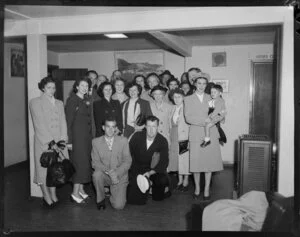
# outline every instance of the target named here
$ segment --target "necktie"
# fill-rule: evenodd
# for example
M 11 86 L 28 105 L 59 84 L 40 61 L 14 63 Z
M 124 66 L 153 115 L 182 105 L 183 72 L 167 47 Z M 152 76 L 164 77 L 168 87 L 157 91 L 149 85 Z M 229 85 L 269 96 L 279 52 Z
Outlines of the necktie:
M 113 141 L 114 140 L 111 139 L 107 140 L 107 144 L 110 151 L 112 150 L 112 147 Z

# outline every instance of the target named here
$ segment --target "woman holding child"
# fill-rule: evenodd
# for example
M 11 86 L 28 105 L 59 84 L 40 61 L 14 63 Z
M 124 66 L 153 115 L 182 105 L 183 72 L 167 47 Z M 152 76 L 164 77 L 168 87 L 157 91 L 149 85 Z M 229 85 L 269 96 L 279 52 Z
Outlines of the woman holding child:
M 184 113 L 187 123 L 190 124 L 189 140 L 190 150 L 190 170 L 193 174 L 195 185 L 195 191 L 193 195 L 194 200 L 200 198 L 200 173 L 204 171 L 205 175 L 204 200 L 210 200 L 210 185 L 212 172 L 223 170 L 223 166 L 220 147 L 219 140 L 218 141 L 219 136 L 218 131 L 214 124 L 210 129 L 210 145 L 200 147 L 204 140 L 205 134 L 205 127 L 208 122 L 209 101 L 211 100 L 211 96 L 205 93 L 205 90 L 208 83 L 207 77 L 194 77 L 193 83 L 196 88 L 195 94 L 185 97 L 184 102 L 185 104 L 184 109 Z

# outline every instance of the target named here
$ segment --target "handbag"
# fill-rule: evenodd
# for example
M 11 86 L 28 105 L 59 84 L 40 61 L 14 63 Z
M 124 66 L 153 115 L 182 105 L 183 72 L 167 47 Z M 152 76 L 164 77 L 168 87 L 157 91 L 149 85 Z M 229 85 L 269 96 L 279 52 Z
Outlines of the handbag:
M 43 152 L 40 158 L 40 162 L 42 167 L 47 168 L 52 164 L 57 162 L 58 157 L 58 153 L 54 150 L 48 150 L 44 152 Z
M 59 149 L 59 153 L 65 158 L 63 160 L 60 156 L 58 160 L 56 161 L 58 162 L 53 163 L 47 168 L 46 185 L 49 187 L 59 187 L 67 183 L 75 172 L 75 169 L 71 161 L 65 157 L 63 153 Z
M 183 140 L 185 141 L 179 141 L 179 155 L 183 154 L 189 150 L 188 147 L 188 142 L 190 141 L 187 140 Z

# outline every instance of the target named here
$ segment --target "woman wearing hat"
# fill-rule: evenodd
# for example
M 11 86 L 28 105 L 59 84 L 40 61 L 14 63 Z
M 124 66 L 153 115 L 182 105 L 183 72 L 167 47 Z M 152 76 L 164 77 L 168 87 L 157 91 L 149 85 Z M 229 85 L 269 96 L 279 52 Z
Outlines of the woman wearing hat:
M 159 85 L 153 87 L 151 91 L 151 95 L 154 99 L 155 100 L 151 103 L 150 104 L 151 110 L 153 115 L 159 118 L 159 122 L 158 131 L 160 133 L 167 139 L 169 145 L 170 143 L 170 121 L 172 109 L 172 105 L 171 105 L 164 100 L 167 89 Z
M 65 116 L 64 107 L 62 101 L 55 99 L 54 95 L 56 90 L 55 81 L 50 77 L 44 77 L 38 84 L 38 88 L 43 92 L 41 96 L 32 99 L 29 103 L 29 107 L 32 118 L 35 133 L 34 136 L 34 164 L 35 168 L 34 179 L 34 183 L 40 186 L 43 196 L 43 202 L 44 206 L 51 208 L 58 202 L 56 194 L 56 187 L 48 187 L 46 184 L 46 180 L 47 168 L 42 168 L 40 161 L 41 154 L 49 149 L 58 149 L 56 143 L 62 139 L 65 143 L 67 140 L 67 126 Z M 65 156 L 68 156 L 67 150 L 64 150 Z
M 149 102 L 140 98 L 140 96 L 142 92 L 142 87 L 138 84 L 134 83 L 130 83 L 126 88 L 126 93 L 131 97 L 123 103 L 122 110 L 123 124 L 124 130 L 123 135 L 128 138 L 136 131 L 138 130 L 142 130 L 145 126 L 146 118 L 152 114 Z
M 223 166 L 220 147 L 219 140 L 218 141 L 219 135 L 216 126 L 211 127 L 211 141 L 210 146 L 204 147 L 204 148 L 199 145 L 204 141 L 205 133 L 205 122 L 208 117 L 209 106 L 209 102 L 211 99 L 210 95 L 206 94 L 205 92 L 208 82 L 207 78 L 203 77 L 196 77 L 194 80 L 194 84 L 196 88 L 195 93 L 189 96 L 185 97 L 184 102 L 184 113 L 186 120 L 186 122 L 190 124 L 189 136 L 190 154 L 190 172 L 193 173 L 195 185 L 195 191 L 193 195 L 194 199 L 198 199 L 200 196 L 200 173 L 204 171 L 205 175 L 204 200 L 209 200 L 210 196 L 210 184 L 211 180 L 212 172 L 220 171 L 223 170 Z
M 178 171 L 179 177 L 178 183 L 176 189 L 184 192 L 188 191 L 188 187 L 189 181 L 188 179 L 190 174 L 189 169 L 189 153 L 188 149 L 189 125 L 185 121 L 183 109 L 183 101 L 185 96 L 183 90 L 179 88 L 170 91 L 170 98 L 175 106 L 174 106 L 172 110 L 171 122 L 170 143 L 171 141 L 169 152 L 169 164 L 168 169 L 170 172 L 174 172 Z M 179 144 L 185 144 L 182 146 Z M 178 147 L 184 148 L 182 149 Z

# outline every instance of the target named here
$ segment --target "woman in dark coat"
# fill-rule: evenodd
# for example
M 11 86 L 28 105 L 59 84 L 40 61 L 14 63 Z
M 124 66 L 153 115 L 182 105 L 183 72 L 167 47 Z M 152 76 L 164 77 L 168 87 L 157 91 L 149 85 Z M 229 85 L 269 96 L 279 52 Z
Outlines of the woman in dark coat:
M 76 171 L 72 178 L 73 180 L 73 191 L 71 195 L 71 200 L 80 203 L 84 203 L 84 201 L 88 196 L 83 188 L 85 183 L 89 183 L 91 180 L 91 168 L 90 159 L 92 144 L 91 145 L 92 139 L 91 112 L 91 106 L 90 101 L 86 96 L 89 90 L 89 86 L 90 80 L 87 78 L 83 78 L 83 79 L 76 81 L 73 87 L 74 92 L 68 99 L 66 103 L 66 116 L 68 132 L 68 143 L 72 150 L 71 155 L 71 159 L 74 165 Z
M 102 126 L 104 123 L 105 119 L 109 117 L 113 117 L 116 119 L 117 123 L 117 129 L 116 134 L 121 134 L 123 130 L 122 115 L 122 111 L 121 106 L 119 101 L 111 99 L 112 95 L 115 91 L 113 85 L 109 82 L 103 82 L 100 86 L 98 90 L 99 95 L 102 99 L 94 102 L 93 104 L 94 118 L 96 129 L 96 137 L 100 137 L 100 136 L 104 135 L 104 131 L 102 130 Z
M 148 116 L 152 115 L 152 113 L 149 102 L 140 98 L 140 96 L 142 92 L 142 87 L 138 84 L 134 83 L 130 83 L 126 88 L 126 92 L 130 97 L 129 99 L 125 101 L 122 105 L 122 110 L 123 124 L 124 130 L 123 135 L 128 138 L 136 131 L 140 131 L 140 130 L 144 129 L 145 125 L 146 119 Z

